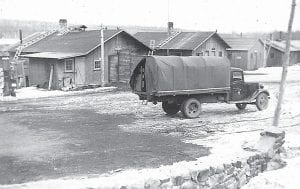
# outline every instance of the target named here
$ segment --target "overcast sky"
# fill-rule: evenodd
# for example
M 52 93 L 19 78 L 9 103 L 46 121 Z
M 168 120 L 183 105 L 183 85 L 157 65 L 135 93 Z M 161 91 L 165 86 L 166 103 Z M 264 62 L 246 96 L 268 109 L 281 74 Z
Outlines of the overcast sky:
M 168 19 L 168 0 L 0 0 L 0 18 L 27 20 L 57 21 L 61 18 L 66 18 L 70 23 L 79 24 L 87 24 L 122 25 L 160 26 L 166 26 Z M 217 30 L 220 32 L 253 32 L 258 31 L 287 30 L 287 25 L 290 12 L 291 0 L 169 0 L 169 19 L 174 22 L 174 26 L 178 28 L 197 30 Z M 293 29 L 300 30 L 300 9 L 298 4 L 297 6 Z M 299 4 L 300 0 L 296 0 Z

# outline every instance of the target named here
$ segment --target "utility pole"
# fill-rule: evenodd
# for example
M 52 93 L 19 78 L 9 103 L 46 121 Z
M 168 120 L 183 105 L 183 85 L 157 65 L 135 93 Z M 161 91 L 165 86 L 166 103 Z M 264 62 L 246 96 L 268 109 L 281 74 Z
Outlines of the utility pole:
M 292 0 L 291 11 L 288 26 L 288 32 L 286 42 L 286 46 L 284 58 L 282 65 L 282 74 L 280 86 L 279 96 L 276 109 L 275 111 L 273 123 L 273 126 L 278 126 L 280 117 L 282 102 L 285 89 L 286 81 L 290 56 L 290 44 L 292 28 L 294 16 L 295 12 L 296 0 Z
M 105 63 L 104 48 L 104 28 L 105 27 L 101 26 L 101 86 L 104 87 L 105 85 Z

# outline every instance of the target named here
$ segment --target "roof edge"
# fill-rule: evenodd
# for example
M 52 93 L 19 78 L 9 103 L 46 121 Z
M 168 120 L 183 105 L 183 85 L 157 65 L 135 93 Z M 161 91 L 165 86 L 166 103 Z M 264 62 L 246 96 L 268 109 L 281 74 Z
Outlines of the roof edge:
M 104 41 L 104 43 L 105 43 L 113 38 L 123 32 L 131 37 L 137 41 L 145 47 L 149 49 L 150 51 L 151 49 L 149 47 L 136 38 L 135 37 L 124 30 L 120 30 L 120 31 L 116 33 L 109 38 Z M 102 45 L 100 44 L 97 45 L 93 48 L 84 54 L 86 55 L 90 53 Z

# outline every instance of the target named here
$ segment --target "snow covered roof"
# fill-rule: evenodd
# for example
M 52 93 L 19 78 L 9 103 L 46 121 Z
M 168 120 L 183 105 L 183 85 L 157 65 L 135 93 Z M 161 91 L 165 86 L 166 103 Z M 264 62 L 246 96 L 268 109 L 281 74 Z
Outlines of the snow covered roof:
M 216 31 L 202 31 L 200 32 L 180 32 L 173 38 L 163 45 L 158 48 L 161 49 L 171 49 L 190 50 L 194 50 L 197 48 L 207 40 L 213 36 L 215 36 L 221 40 L 227 48 L 228 47 L 230 46 L 216 33 Z M 145 45 L 150 46 L 150 42 L 151 40 L 155 40 L 155 46 L 156 46 L 160 44 L 169 38 L 168 32 L 139 32 L 134 35 L 138 40 L 139 40 L 145 44 Z
M 267 43 L 267 44 L 276 49 L 282 52 L 284 52 L 286 47 L 286 41 L 269 41 L 269 43 Z M 291 51 L 300 51 L 300 40 L 291 40 L 290 52 Z
M 238 35 L 225 34 L 221 34 L 221 37 L 228 43 L 231 48 L 227 49 L 228 50 L 234 50 L 247 51 L 251 49 L 259 40 L 259 38 L 252 37 L 245 36 L 247 37 L 242 37 Z
M 23 49 L 22 52 L 27 53 L 47 53 L 41 55 L 47 55 L 52 57 L 53 53 L 51 55 L 47 52 L 66 53 L 87 54 L 101 45 L 100 30 L 88 30 L 90 31 L 72 32 L 72 31 L 62 35 L 58 35 L 58 31 L 29 46 Z M 138 43 L 144 44 L 139 41 L 127 32 L 123 30 L 104 30 L 104 43 L 121 33 L 125 34 L 132 38 Z

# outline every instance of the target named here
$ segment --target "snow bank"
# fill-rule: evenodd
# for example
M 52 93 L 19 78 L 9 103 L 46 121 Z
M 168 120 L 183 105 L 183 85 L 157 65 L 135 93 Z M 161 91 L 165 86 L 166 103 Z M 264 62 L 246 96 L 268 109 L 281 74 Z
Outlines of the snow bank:
M 62 96 L 75 95 L 82 94 L 86 94 L 103 92 L 107 92 L 112 91 L 116 89 L 116 87 L 103 87 L 91 89 L 87 89 L 78 91 L 70 91 L 52 90 L 48 90 L 35 87 L 27 87 L 25 88 L 18 89 L 14 92 L 16 92 L 16 97 L 10 97 L 12 96 L 4 97 L 0 97 L 0 101 L 12 101 L 20 99 L 32 99 L 49 97 Z
M 252 71 L 245 71 L 245 80 L 249 82 L 280 82 L 281 79 L 282 67 L 268 67 L 264 68 L 259 68 L 258 70 Z M 300 81 L 300 73 L 299 75 L 300 69 L 300 64 L 295 64 L 297 65 L 289 66 L 288 68 L 288 72 L 287 81 L 290 82 Z

